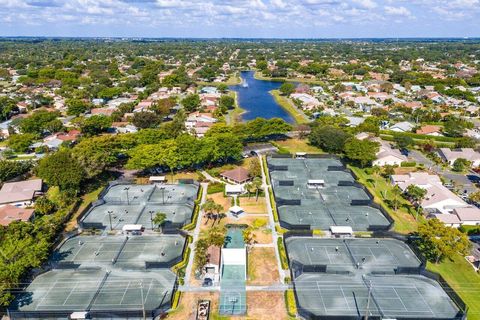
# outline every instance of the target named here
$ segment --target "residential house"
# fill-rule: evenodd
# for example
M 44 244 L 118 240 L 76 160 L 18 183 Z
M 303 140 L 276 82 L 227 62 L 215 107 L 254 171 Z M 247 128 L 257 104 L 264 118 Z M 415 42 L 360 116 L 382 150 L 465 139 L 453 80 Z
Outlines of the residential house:
M 468 204 L 455 194 L 446 188 L 442 183 L 438 175 L 431 175 L 426 172 L 412 172 L 404 175 L 392 175 L 391 179 L 393 183 L 399 186 L 404 191 L 411 185 L 415 185 L 426 190 L 427 192 L 425 199 L 422 200 L 421 205 L 426 212 L 432 213 L 448 214 L 452 213 L 455 208 L 461 208 L 468 207 Z
M 397 132 L 412 132 L 414 126 L 412 123 L 405 121 L 403 122 L 399 122 L 393 125 L 389 128 L 389 130 Z
M 34 208 L 30 209 L 22 208 L 8 204 L 0 207 L 0 225 L 7 226 L 11 223 L 15 221 L 23 221 L 25 222 L 30 221 L 34 213 Z
M 289 96 L 293 99 L 300 101 L 303 109 L 310 110 L 317 108 L 321 104 L 319 100 L 316 98 L 306 93 L 294 93 Z
M 387 166 L 385 165 L 400 166 L 403 162 L 407 161 L 407 157 L 401 153 L 398 149 L 393 149 L 389 142 L 382 140 L 378 138 L 373 140 L 380 143 L 380 148 L 376 155 L 376 159 L 371 163 L 375 166 Z
M 471 148 L 450 149 L 446 148 L 440 148 L 438 152 L 439 156 L 450 165 L 453 165 L 455 161 L 460 158 L 465 159 L 471 162 L 471 167 L 476 167 L 480 166 L 480 153 Z
M 42 194 L 43 183 L 41 179 L 34 179 L 25 181 L 5 183 L 0 190 L 0 206 L 7 205 L 9 204 L 14 206 L 21 207 L 26 207 L 32 205 L 35 198 Z
M 416 130 L 416 133 L 419 134 L 435 136 L 443 136 L 441 129 L 441 127 L 436 125 L 426 125 Z

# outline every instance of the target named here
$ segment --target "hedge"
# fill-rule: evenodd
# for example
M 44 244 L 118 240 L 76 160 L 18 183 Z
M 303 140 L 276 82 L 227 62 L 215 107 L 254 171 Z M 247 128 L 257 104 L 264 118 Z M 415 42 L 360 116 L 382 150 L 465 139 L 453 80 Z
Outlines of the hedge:
M 171 309 L 173 310 L 177 308 L 180 300 L 181 294 L 182 293 L 178 290 L 176 290 L 176 291 L 173 298 Z
M 432 140 L 442 142 L 450 142 L 454 143 L 458 141 L 460 139 L 458 138 L 442 136 L 433 136 L 425 134 L 420 134 L 404 132 L 403 133 L 385 130 L 381 130 L 383 131 L 380 131 L 381 135 L 400 136 L 408 136 L 414 139 L 428 140 Z
M 412 162 L 403 162 L 401 163 L 401 167 L 414 167 L 416 166 L 416 162 L 414 161 L 410 161 Z
M 204 187 L 200 186 L 197 199 L 195 201 L 192 219 L 191 223 L 188 224 L 183 227 L 184 230 L 189 231 L 193 230 L 195 227 L 197 222 L 200 209 L 200 204 L 203 193 L 203 188 Z
M 296 317 L 297 313 L 297 308 L 296 304 L 295 295 L 293 289 L 287 289 L 285 292 L 285 299 L 288 315 L 291 317 Z
M 262 156 L 263 168 L 266 179 L 267 186 L 268 185 L 270 185 L 270 178 L 269 174 L 267 161 L 265 156 Z
M 283 239 L 282 237 L 278 237 L 277 239 L 277 243 L 280 259 L 282 269 L 286 270 L 289 268 L 288 263 L 288 261 L 285 248 L 283 243 Z
M 184 252 L 182 261 L 181 261 L 172 267 L 172 271 L 173 270 L 178 273 L 177 274 L 179 282 L 179 284 L 183 285 L 184 283 L 185 270 L 188 264 L 189 258 L 191 252 L 191 248 L 189 246 L 191 243 L 193 239 L 191 236 L 187 236 L 186 246 L 185 244 L 186 249 Z
M 279 220 L 278 214 L 276 206 L 276 203 L 271 190 L 269 187 L 268 191 L 271 205 L 274 219 L 275 222 L 278 222 Z

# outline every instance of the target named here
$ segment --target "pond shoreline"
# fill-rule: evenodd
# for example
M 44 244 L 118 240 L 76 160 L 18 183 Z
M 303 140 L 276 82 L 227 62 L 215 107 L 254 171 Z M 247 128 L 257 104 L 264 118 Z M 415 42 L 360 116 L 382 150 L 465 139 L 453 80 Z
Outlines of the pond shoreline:
M 289 110 L 280 105 L 270 91 L 278 89 L 282 82 L 274 81 L 267 81 L 255 79 L 254 75 L 255 71 L 242 71 L 240 75 L 242 80 L 242 85 L 231 86 L 228 88 L 236 93 L 236 103 L 243 112 L 239 113 L 243 121 L 247 121 L 259 118 L 269 119 L 274 118 L 280 118 L 289 123 L 296 124 L 297 122 L 295 115 L 290 113 Z

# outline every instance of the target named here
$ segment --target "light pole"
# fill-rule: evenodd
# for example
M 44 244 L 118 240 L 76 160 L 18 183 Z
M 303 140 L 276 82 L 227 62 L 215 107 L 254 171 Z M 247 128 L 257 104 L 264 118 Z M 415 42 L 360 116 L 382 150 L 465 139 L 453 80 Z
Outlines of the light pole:
M 162 189 L 162 203 L 165 204 L 165 200 L 164 196 L 165 188 L 164 186 L 160 187 L 161 191 Z
M 371 296 L 371 292 L 372 290 L 371 286 L 371 282 L 369 282 L 368 287 L 368 293 L 367 304 L 366 309 L 365 320 L 368 320 L 369 312 L 369 308 Z
M 112 227 L 112 219 L 111 214 L 114 212 L 112 211 L 108 211 L 109 217 L 110 226 L 110 230 L 114 229 Z
M 145 308 L 144 301 L 143 284 L 143 282 L 140 282 L 141 299 L 142 303 L 142 309 L 143 319 L 145 320 L 146 318 Z
M 153 231 L 153 216 L 152 215 L 154 211 L 150 210 L 149 213 L 150 213 L 151 223 L 151 227 Z
M 127 203 L 129 206 L 129 195 L 128 190 L 129 192 L 130 187 L 125 187 L 124 190 L 126 191 L 127 199 Z

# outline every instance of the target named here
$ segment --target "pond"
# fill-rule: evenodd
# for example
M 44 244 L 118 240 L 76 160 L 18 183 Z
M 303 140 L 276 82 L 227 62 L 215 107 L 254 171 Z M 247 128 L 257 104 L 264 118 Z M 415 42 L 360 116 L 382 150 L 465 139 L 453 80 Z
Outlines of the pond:
M 232 86 L 229 88 L 237 92 L 238 100 L 238 104 L 246 111 L 242 115 L 242 119 L 245 121 L 252 120 L 259 117 L 267 119 L 276 118 L 280 118 L 289 123 L 293 123 L 295 122 L 292 116 L 277 103 L 269 91 L 280 88 L 282 82 L 273 81 L 259 80 L 254 78 L 254 71 L 242 71 L 241 74 L 242 82 L 240 85 Z

